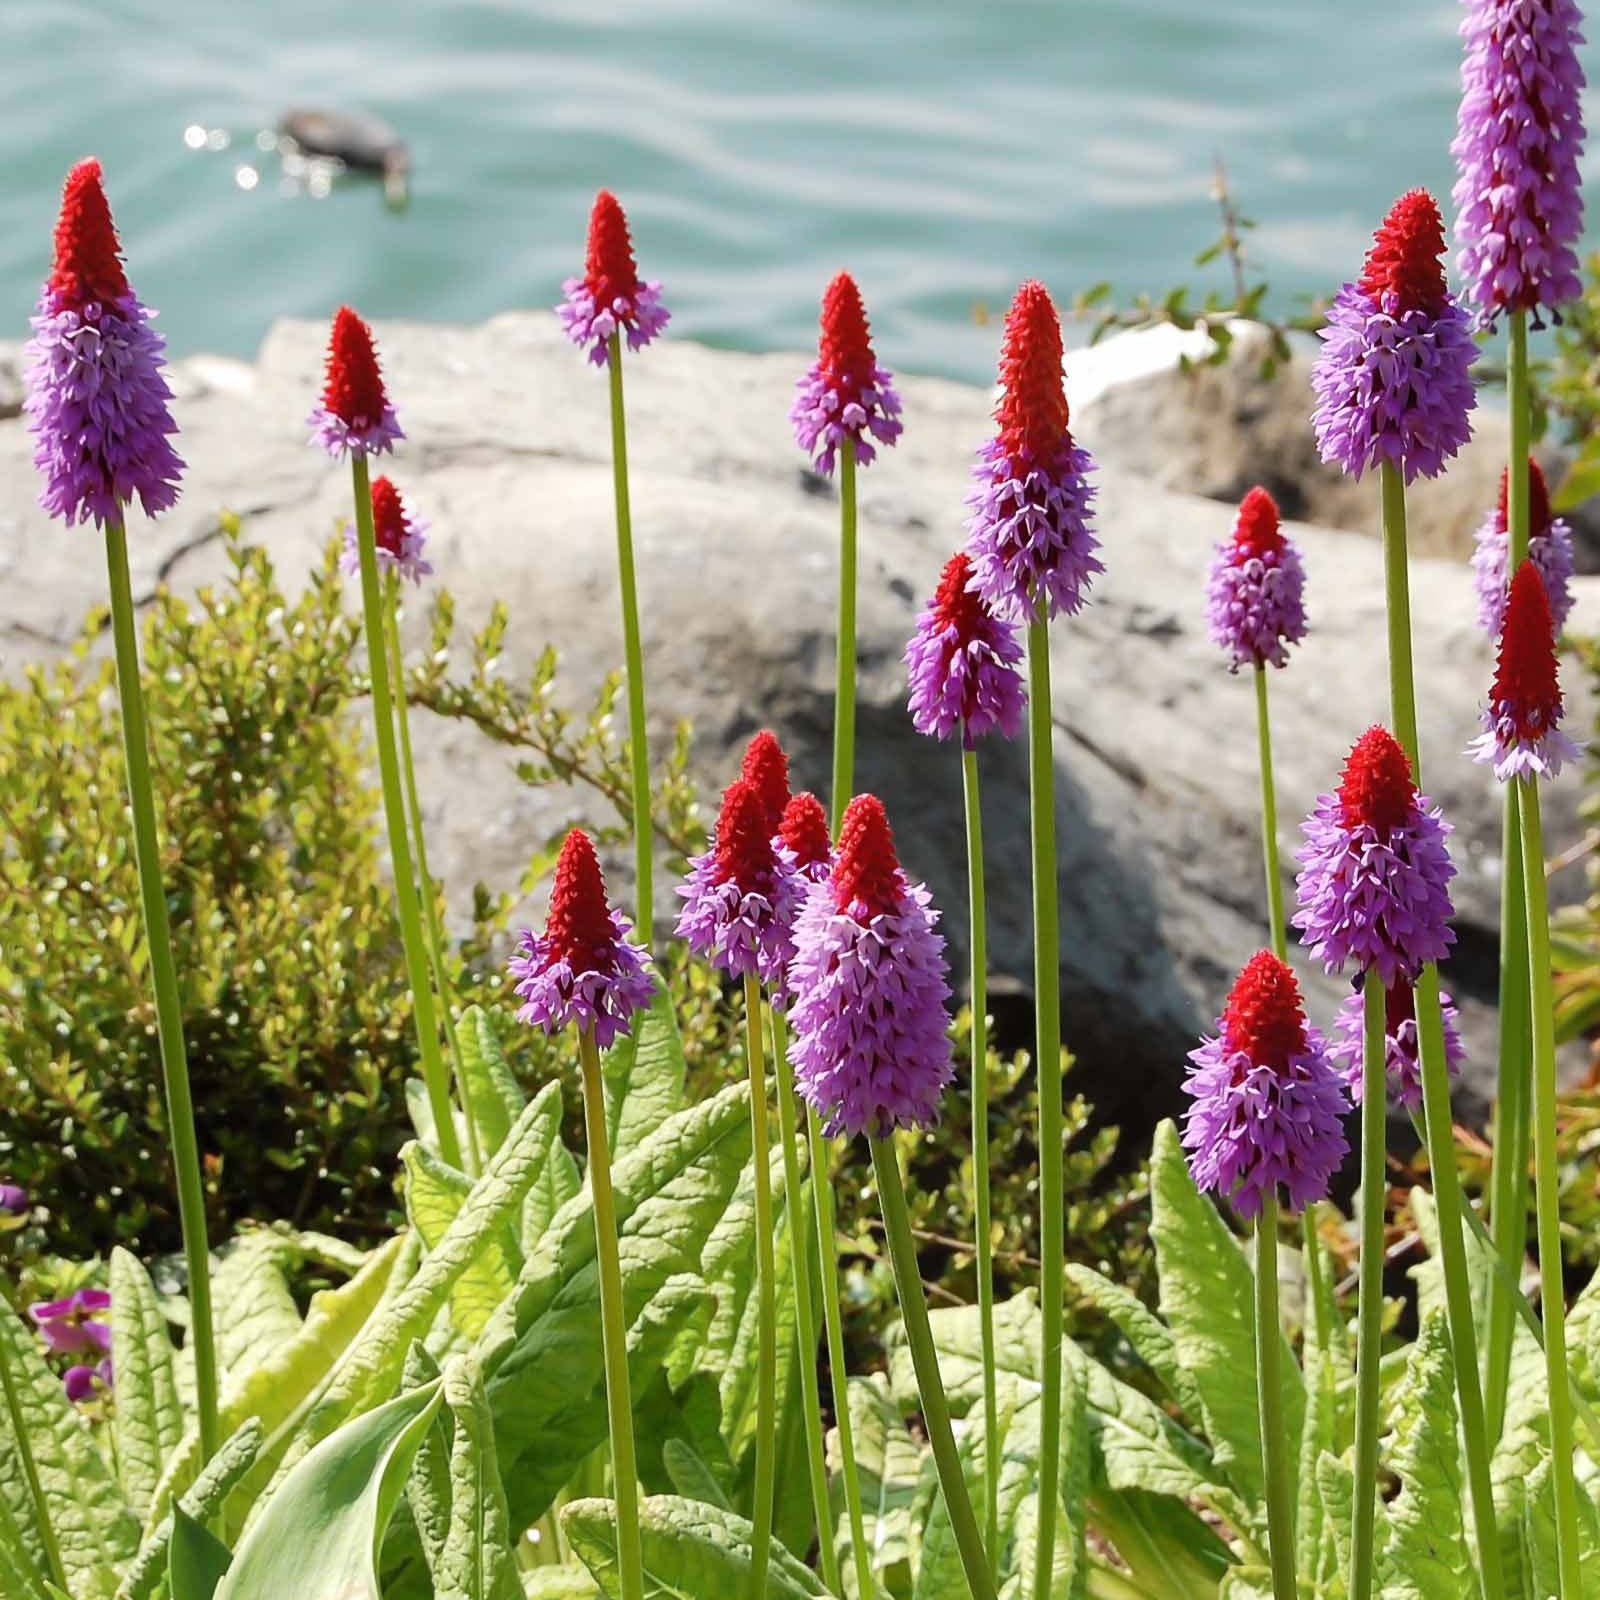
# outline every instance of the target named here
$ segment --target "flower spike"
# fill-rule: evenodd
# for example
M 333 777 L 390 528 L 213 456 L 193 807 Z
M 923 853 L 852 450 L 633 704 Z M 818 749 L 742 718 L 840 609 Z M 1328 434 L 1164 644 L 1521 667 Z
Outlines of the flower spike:
M 563 282 L 564 299 L 555 310 L 572 344 L 588 351 L 588 359 L 598 367 L 608 364 L 610 339 L 620 332 L 630 350 L 641 350 L 663 331 L 671 315 L 661 303 L 660 282 L 639 279 L 628 224 L 620 203 L 608 189 L 597 193 L 590 216 L 584 275 Z
M 1414 989 L 1409 981 L 1401 978 L 1385 992 L 1385 1066 L 1391 1101 L 1409 1111 L 1421 1110 L 1423 1100 Z M 1335 1019 L 1335 1037 L 1329 1044 L 1330 1059 L 1341 1074 L 1355 1105 L 1363 1100 L 1364 998 L 1358 989 L 1345 998 Z M 1440 993 L 1446 1067 L 1451 1077 L 1459 1075 L 1465 1052 L 1459 1029 L 1459 1012 L 1448 994 Z
M 1231 536 L 1216 547 L 1209 570 L 1207 590 L 1207 619 L 1210 638 L 1230 655 L 1232 669 L 1269 664 L 1282 668 L 1288 661 L 1287 646 L 1300 642 L 1307 632 L 1303 596 L 1305 577 L 1302 558 L 1294 545 L 1281 531 L 1278 507 L 1264 487 L 1253 487 L 1241 502 Z
M 397 489 L 386 475 L 372 481 L 371 494 L 376 558 L 381 572 L 395 571 L 415 584 L 435 570 L 425 557 L 427 521 L 412 514 L 406 507 Z M 341 570 L 350 577 L 359 574 L 359 546 L 356 527 L 353 522 L 344 526 L 340 562 Z
M 1546 480 L 1537 460 L 1530 456 L 1528 465 L 1529 511 L 1528 559 L 1537 566 L 1543 580 L 1557 632 L 1564 626 L 1574 602 L 1570 583 L 1576 567 L 1572 528 L 1566 520 L 1552 512 Z M 1478 529 L 1472 563 L 1480 624 L 1492 638 L 1498 639 L 1503 623 L 1508 586 L 1506 571 L 1509 553 L 1508 514 L 1508 469 L 1502 470 L 1497 504 Z
M 902 433 L 900 397 L 893 386 L 893 373 L 877 364 L 860 290 L 848 272 L 840 272 L 830 283 L 822 302 L 818 359 L 799 382 L 789 416 L 799 445 L 812 459 L 817 472 L 832 476 L 838 450 L 848 441 L 859 466 L 875 460 L 874 440 L 891 447 Z
M 814 883 L 826 878 L 832 870 L 833 850 L 825 811 L 819 799 L 808 791 L 801 791 L 790 798 L 782 817 L 778 837 L 779 843 L 793 859 L 795 871 Z
M 762 800 L 769 823 L 769 833 L 778 833 L 790 798 L 788 758 L 775 734 L 764 728 L 753 736 L 746 748 L 741 765 L 741 777 L 750 783 Z
M 332 321 L 326 364 L 326 377 L 322 400 L 307 419 L 313 431 L 312 442 L 320 444 L 336 460 L 348 454 L 362 455 L 387 453 L 404 436 L 386 391 L 370 327 L 349 306 L 340 306 Z

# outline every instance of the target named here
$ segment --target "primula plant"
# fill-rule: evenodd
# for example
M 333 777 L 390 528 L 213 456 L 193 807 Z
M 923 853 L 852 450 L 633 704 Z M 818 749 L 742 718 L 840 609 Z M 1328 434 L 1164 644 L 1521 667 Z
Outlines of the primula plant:
M 159 593 L 140 637 L 128 577 L 128 517 L 170 510 L 182 480 L 159 341 L 129 283 L 97 162 L 72 169 L 29 352 L 26 411 L 48 512 L 105 539 L 113 659 L 92 664 L 97 618 L 68 662 L 1 691 L 0 1014 L 9 1099 L 0 1234 L 26 1275 L 0 1319 L 0 1593 L 13 1600 L 1051 1600 L 1581 1600 L 1600 1591 L 1600 1279 L 1568 1298 L 1555 1040 L 1574 998 L 1552 955 L 1539 786 L 1580 753 L 1564 722 L 1556 633 L 1571 604 L 1572 539 L 1531 459 L 1528 336 L 1577 292 L 1578 14 L 1568 0 L 1475 0 L 1468 8 L 1455 194 L 1463 297 L 1450 292 L 1442 213 L 1425 190 L 1402 195 L 1326 314 L 1308 423 L 1325 458 L 1380 499 L 1389 709 L 1306 809 L 1293 916 L 1285 910 L 1268 689 L 1314 626 L 1316 591 L 1269 494 L 1249 492 L 1193 601 L 1229 671 L 1251 675 L 1262 801 L 1262 940 L 1187 1062 L 1188 1115 L 1155 1130 L 1145 1211 L 1113 1239 L 1085 1223 L 1112 1139 L 1069 1150 L 1087 1115 L 1066 1093 L 1058 899 L 1052 651 L 1119 554 L 1095 527 L 1095 460 L 1072 426 L 1056 303 L 1037 279 L 1018 288 L 1000 344 L 994 430 L 973 465 L 966 545 L 943 562 L 905 649 L 907 718 L 962 764 L 971 1008 L 953 1019 L 946 920 L 881 799 L 854 791 L 858 474 L 911 426 L 847 272 L 823 296 L 819 352 L 790 411 L 798 445 L 840 492 L 832 789 L 796 794 L 778 730 L 751 738 L 704 833 L 687 773 L 689 733 L 652 767 L 626 448 L 622 363 L 661 337 L 669 319 L 614 195 L 600 191 L 559 322 L 608 383 L 623 673 L 582 720 L 560 708 L 548 654 L 522 687 L 497 672 L 509 618 L 497 609 L 457 671 L 449 593 L 435 592 L 430 653 L 407 665 L 398 610 L 435 572 L 374 330 L 348 306 L 335 313 L 311 441 L 350 469 L 351 517 L 294 603 L 228 526 L 229 585 L 188 602 Z M 1479 739 L 1428 762 L 1479 760 L 1506 791 L 1499 1088 L 1486 1220 L 1468 1199 L 1452 1136 L 1458 1017 L 1438 978 L 1453 943 L 1451 824 L 1423 787 L 1405 490 L 1443 472 L 1471 435 L 1476 338 L 1505 321 L 1512 449 L 1475 560 L 1479 620 L 1497 639 Z M 464 719 L 513 752 L 526 780 L 580 790 L 604 821 L 530 842 L 526 881 L 476 893 L 472 936 L 452 938 L 428 857 L 408 708 Z M 988 1042 L 982 747 L 1028 733 L 1035 1046 L 1004 1064 Z M 1352 992 L 1330 1017 L 1313 1017 L 1290 960 L 1289 937 Z M 1389 1109 L 1415 1118 L 1429 1180 L 1393 1194 Z M 1403 1307 L 1385 1270 L 1400 1218 L 1425 1244 Z M 550 876 L 543 925 L 510 931 L 510 904 Z M 1329 1193 L 1353 1145 L 1361 1170 L 1353 1223 Z M 629 848 L 637 905 L 619 905 L 602 857 Z M 656 929 L 655 867 L 675 877 L 673 930 Z M 1530 1167 L 1539 1292 L 1523 1293 Z

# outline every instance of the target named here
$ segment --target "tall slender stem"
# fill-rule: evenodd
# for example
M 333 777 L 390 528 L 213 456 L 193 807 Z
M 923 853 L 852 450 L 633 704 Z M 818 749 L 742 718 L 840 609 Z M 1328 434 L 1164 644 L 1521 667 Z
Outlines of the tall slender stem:
M 1456 1165 L 1437 967 L 1424 966 L 1414 986 L 1427 1148 L 1435 1191 L 1440 1260 L 1445 1283 L 1447 1312 L 1484 1600 L 1502 1600 L 1504 1588 L 1491 1479 L 1470 1282 L 1461 1220 L 1465 1202 Z M 1411 762 L 1415 782 L 1421 783 L 1411 643 L 1404 487 L 1398 470 L 1387 461 L 1381 468 L 1383 537 L 1392 718 L 1397 736 Z
M 792 1069 L 787 1057 L 787 1028 L 782 1012 L 775 1007 L 771 1011 L 774 1073 L 784 1171 L 786 1229 L 789 1240 L 802 1399 L 802 1417 L 822 1579 L 829 1592 L 839 1594 L 839 1567 L 831 1515 L 817 1365 L 818 1335 L 813 1299 L 807 1224 L 811 1204 L 800 1174 L 798 1121 Z M 812 1189 L 826 1179 L 813 1174 Z
M 984 1381 L 985 1457 L 985 1546 L 992 1566 L 998 1563 L 998 1484 L 1000 1472 L 1000 1443 L 998 1419 L 989 1154 L 987 1047 L 986 922 L 984 862 L 978 765 L 975 750 L 963 749 L 962 762 L 968 874 L 971 1017 L 971 1069 L 970 1092 L 977 1288 Z
M 1060 1037 L 1057 877 L 1054 802 L 1053 737 L 1048 628 L 1042 604 L 1028 628 L 1030 801 L 1036 1026 L 1035 1067 L 1039 1099 L 1040 1224 L 1042 1351 L 1038 1525 L 1034 1600 L 1049 1600 L 1053 1576 L 1060 1454 L 1064 1231 L 1062 1080 Z
M 601 1331 L 606 1378 L 606 1395 L 617 1520 L 618 1569 L 621 1600 L 644 1600 L 638 1496 L 638 1480 L 627 1355 L 627 1331 L 616 1214 L 612 1183 L 601 1059 L 591 1028 L 579 1031 L 589 1180 L 594 1215 L 601 1308 Z
M 1504 786 L 1500 940 L 1498 1065 L 1490 1193 L 1491 1219 L 1496 1247 L 1506 1261 L 1520 1261 L 1525 1254 L 1529 1179 L 1529 967 L 1521 861 L 1517 784 Z M 1527 349 L 1527 315 L 1519 310 L 1509 316 L 1507 384 L 1510 434 L 1507 468 L 1507 583 L 1527 555 L 1530 531 L 1529 446 L 1532 418 Z M 1503 1282 L 1497 1278 L 1490 1290 L 1485 1383 L 1488 1437 L 1497 1442 L 1503 1427 L 1514 1329 L 1514 1306 Z
M 853 791 L 856 691 L 857 506 L 854 443 L 848 439 L 839 453 L 840 479 L 840 546 L 837 621 L 835 711 L 831 803 L 831 829 L 836 835 Z
M 1277 841 L 1277 815 L 1271 739 L 1267 672 L 1265 664 L 1258 662 L 1254 668 L 1261 796 L 1263 861 L 1268 899 L 1270 936 L 1273 952 L 1282 960 L 1287 959 L 1287 939 L 1284 900 Z
M 1359 1267 L 1357 1393 L 1353 1522 L 1348 1600 L 1368 1600 L 1372 1586 L 1378 1462 L 1381 1340 L 1383 1315 L 1384 1232 L 1386 1192 L 1386 1118 L 1387 1102 L 1385 989 L 1376 971 L 1367 971 L 1364 986 L 1364 1036 L 1362 1078 L 1360 1214 L 1361 1248 Z
M 967 1491 L 935 1349 L 908 1210 L 892 1137 L 870 1139 L 873 1165 L 908 1346 L 912 1359 L 924 1418 L 940 1484 L 972 1600 L 995 1600 L 995 1588 L 979 1526 Z
M 1282 1408 L 1282 1342 L 1278 1285 L 1278 1204 L 1276 1191 L 1264 1198 L 1256 1229 L 1255 1320 L 1259 1414 L 1266 1485 L 1269 1541 L 1274 1600 L 1297 1600 L 1291 1446 L 1285 1427 Z
M 861 1494 L 848 1401 L 848 1383 L 838 1271 L 829 1149 L 817 1111 L 808 1106 L 806 1111 L 824 1317 L 841 1474 L 857 1595 L 865 1598 L 875 1595 L 870 1552 L 866 1541 Z
M 1560 1232 L 1554 1013 L 1540 798 L 1534 779 L 1520 781 L 1519 809 L 1530 965 L 1530 1013 L 1532 1042 L 1537 1231 L 1541 1280 L 1541 1302 L 1549 1399 L 1550 1432 L 1561 1600 L 1580 1600 L 1577 1497 L 1573 1473 L 1574 1434 L 1567 1378 L 1563 1257 Z
M 377 563 L 368 466 L 364 453 L 351 456 L 360 572 L 377 752 L 387 834 L 395 883 L 395 895 L 424 1082 L 443 1160 L 459 1168 L 462 1162 L 446 1072 L 440 1053 L 437 1021 L 418 904 L 397 754 L 383 600 Z
M 651 946 L 653 930 L 653 831 L 644 670 L 633 552 L 624 404 L 621 335 L 614 332 L 608 344 L 608 363 L 616 532 L 625 658 L 635 859 L 637 939 L 645 946 Z
M 417 893 L 422 906 L 430 967 L 459 1096 L 465 1116 L 470 1174 L 475 1177 L 483 1168 L 483 1154 L 462 1077 L 461 1058 L 452 1015 L 450 992 L 444 958 L 445 945 L 435 886 L 430 873 L 409 728 L 408 701 L 399 632 L 399 599 L 398 574 L 392 571 L 386 576 L 386 618 L 391 647 L 390 666 L 409 827 L 416 868 Z
M 142 909 L 155 1002 L 163 1085 L 189 1291 L 196 1400 L 202 1461 L 210 1459 L 220 1443 L 217 1366 L 204 1191 L 183 1031 L 181 1002 L 163 880 L 136 626 L 123 523 L 119 520 L 105 523 L 105 537 L 116 667 L 129 798 Z
M 746 1048 L 751 1094 L 752 1153 L 757 1277 L 758 1346 L 751 1593 L 753 1600 L 765 1600 L 773 1521 L 773 1501 L 776 1465 L 776 1325 L 775 1270 L 770 1169 L 769 1114 L 764 1057 L 760 979 L 749 973 L 744 980 L 746 1016 Z
M 33 1454 L 10 1362 L 8 1347 L 5 1341 L 0 1341 L 0 1390 L 3 1394 L 11 1436 L 14 1441 L 26 1486 L 34 1510 L 38 1533 L 45 1550 L 50 1579 L 64 1595 L 67 1591 L 67 1582 L 56 1534 Z M 0 1315 L 11 1315 L 10 1308 L 0 1302 Z

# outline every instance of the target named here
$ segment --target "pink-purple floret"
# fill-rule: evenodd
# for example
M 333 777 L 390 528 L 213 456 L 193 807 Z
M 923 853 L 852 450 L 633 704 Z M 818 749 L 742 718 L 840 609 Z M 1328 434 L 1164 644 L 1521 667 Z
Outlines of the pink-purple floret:
M 857 465 L 870 464 L 877 455 L 872 439 L 891 447 L 904 431 L 900 419 L 901 399 L 893 385 L 893 374 L 881 366 L 873 365 L 870 383 L 862 385 L 851 398 L 826 377 L 818 361 L 797 383 L 797 394 L 789 413 L 798 445 L 811 457 L 817 472 L 830 477 L 835 469 L 837 451 L 847 438 L 853 441 Z
M 1231 536 L 1216 547 L 1209 569 L 1206 602 L 1208 631 L 1212 641 L 1229 654 L 1232 670 L 1266 664 L 1282 667 L 1288 662 L 1288 645 L 1299 643 L 1308 631 L 1303 598 L 1305 578 L 1303 563 L 1297 548 L 1286 539 L 1276 550 L 1256 551 L 1241 547 Z
M 602 367 L 608 363 L 608 346 L 613 335 L 621 332 L 630 350 L 639 351 L 663 331 L 670 319 L 670 312 L 662 305 L 659 281 L 640 282 L 633 297 L 617 296 L 609 306 L 599 307 L 585 277 L 574 277 L 563 281 L 564 298 L 554 309 L 570 341 L 579 348 L 587 351 L 589 362 Z
M 392 452 L 394 445 L 405 437 L 392 404 L 385 398 L 380 418 L 373 419 L 364 417 L 349 422 L 320 402 L 307 417 L 307 424 L 312 428 L 311 443 L 319 445 L 335 460 L 348 456 L 371 456 Z
M 908 670 L 909 706 L 917 732 L 944 740 L 959 732 L 965 749 L 974 749 L 978 738 L 997 730 L 1010 739 L 1020 732 L 1026 696 L 1017 666 L 1023 654 L 1011 624 L 985 611 L 970 638 L 962 639 L 962 630 L 952 623 L 939 628 L 937 607 L 930 606 L 921 613 L 903 656 Z
M 1418 1110 L 1423 1102 L 1417 1021 L 1413 1015 L 1400 1022 L 1396 1031 L 1385 1033 L 1385 1067 L 1390 1100 L 1408 1111 Z M 1330 1058 L 1344 1079 L 1354 1104 L 1363 1102 L 1364 1000 L 1362 993 L 1355 990 L 1342 1003 L 1335 1021 L 1334 1037 L 1329 1046 Z M 1459 1074 L 1465 1053 L 1459 1029 L 1459 1013 L 1449 994 L 1440 994 L 1447 1071 L 1453 1077 Z
M 1503 703 L 1491 700 L 1482 713 L 1483 732 L 1469 743 L 1468 752 L 1476 762 L 1491 764 L 1497 781 L 1508 782 L 1518 778 L 1554 779 L 1567 762 L 1581 759 L 1582 748 L 1553 721 L 1535 730 L 1522 728 L 1511 709 Z M 1530 721 L 1539 715 L 1536 711 L 1528 714 Z
M 610 922 L 615 937 L 604 962 L 594 969 L 575 973 L 569 961 L 552 959 L 549 941 L 528 929 L 522 930 L 509 966 L 516 996 L 524 1002 L 517 1018 L 553 1035 L 576 1023 L 580 1030 L 592 1029 L 598 1046 L 606 1049 L 619 1035 L 630 1033 L 634 1014 L 649 1005 L 656 989 L 648 953 L 628 939 L 632 924 L 621 912 L 611 911 Z
M 422 577 L 432 575 L 434 569 L 424 555 L 430 522 L 407 511 L 403 515 L 402 536 L 398 555 L 379 543 L 375 544 L 375 554 L 378 568 L 382 575 L 394 570 L 404 579 L 419 585 Z M 359 543 L 356 525 L 350 521 L 343 528 L 339 568 L 348 576 L 356 576 L 360 571 Z
M 60 1300 L 30 1306 L 28 1313 L 46 1347 L 55 1354 L 71 1354 L 94 1350 L 110 1352 L 112 1343 L 111 1325 L 101 1319 L 111 1308 L 111 1295 L 105 1289 L 83 1288 Z
M 1477 532 L 1474 555 L 1471 560 L 1480 624 L 1493 640 L 1500 636 L 1509 589 L 1507 570 L 1510 536 L 1497 511 L 1492 509 Z M 1564 518 L 1553 517 L 1545 530 L 1529 539 L 1528 556 L 1541 574 L 1556 630 L 1562 629 L 1574 603 L 1570 584 L 1576 568 L 1572 529 Z
M 793 954 L 793 929 L 806 888 L 806 878 L 797 871 L 793 855 L 782 844 L 774 844 L 774 870 L 762 882 L 745 887 L 733 881 L 718 882 L 715 846 L 691 859 L 689 875 L 676 892 L 684 901 L 675 930 L 697 952 L 731 977 L 740 978 L 753 974 L 768 988 L 775 1003 L 782 1005 L 787 998 L 786 983 Z

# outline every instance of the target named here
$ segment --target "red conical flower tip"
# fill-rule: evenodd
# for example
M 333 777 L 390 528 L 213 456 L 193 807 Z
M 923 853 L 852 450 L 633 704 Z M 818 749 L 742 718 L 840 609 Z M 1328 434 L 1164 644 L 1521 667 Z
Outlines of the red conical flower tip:
M 590 217 L 585 264 L 585 279 L 598 307 L 609 308 L 618 297 L 632 301 L 638 293 L 639 282 L 627 220 L 619 202 L 609 190 L 601 189 L 596 196 Z
M 819 365 L 825 379 L 832 385 L 858 388 L 871 383 L 876 361 L 871 343 L 869 326 L 859 289 L 849 272 L 840 272 L 832 280 L 823 298 L 820 318 Z
M 826 814 L 815 794 L 803 791 L 793 795 L 786 806 L 779 830 L 780 841 L 792 852 L 797 867 L 803 871 L 828 860 L 831 844 Z
M 1256 485 L 1249 491 L 1240 504 L 1234 529 L 1234 543 L 1240 550 L 1258 556 L 1281 551 L 1285 542 L 1280 530 L 1280 513 L 1276 502 L 1266 489 Z
M 870 917 L 894 911 L 901 901 L 901 884 L 894 842 L 883 805 L 874 795 L 857 795 L 848 805 L 841 824 L 838 857 L 833 876 L 835 903 L 843 911 L 855 902 L 863 902 Z
M 91 158 L 74 165 L 66 180 L 54 240 L 54 265 L 48 285 L 60 307 L 78 308 L 90 302 L 118 301 L 130 291 L 120 258 L 121 250 L 102 182 L 102 170 L 98 160 Z
M 396 488 L 388 476 L 380 476 L 371 484 L 371 495 L 375 542 L 377 547 L 398 558 L 402 553 L 405 533 L 403 504 Z
M 371 428 L 383 418 L 387 401 L 385 389 L 369 326 L 349 306 L 341 306 L 333 318 L 326 364 L 326 378 L 323 400 L 326 409 L 350 427 Z
M 1360 287 L 1379 304 L 1387 293 L 1395 296 L 1401 312 L 1416 310 L 1439 312 L 1447 300 L 1447 288 L 1442 258 L 1445 246 L 1443 225 L 1436 202 L 1426 190 L 1416 189 L 1402 196 L 1394 205 L 1377 232 L 1366 260 Z
M 1518 568 L 1511 583 L 1491 694 L 1491 705 L 1513 720 L 1518 738 L 1536 742 L 1560 722 L 1563 701 L 1559 685 L 1554 623 L 1544 583 L 1535 562 L 1525 561 Z
M 553 881 L 546 932 L 551 960 L 566 961 L 574 972 L 590 972 L 610 965 L 607 955 L 617 938 L 606 896 L 604 880 L 592 842 L 581 829 L 574 829 L 567 836 L 558 859 Z
M 972 562 L 966 551 L 957 551 L 945 564 L 933 600 L 934 624 L 940 631 L 953 628 L 961 642 L 971 641 L 985 616 L 985 606 L 981 596 L 969 587 L 972 576 Z
M 1537 538 L 1547 533 L 1551 519 L 1551 510 L 1547 483 L 1537 460 L 1530 456 L 1528 465 L 1529 479 L 1529 538 Z M 1497 512 L 1499 528 L 1504 529 L 1508 527 L 1509 468 L 1503 466 L 1500 481 Z
M 1282 1069 L 1307 1047 L 1306 1028 L 1300 991 L 1292 970 L 1271 951 L 1263 950 L 1253 956 L 1240 973 L 1228 997 L 1221 1019 L 1225 1043 L 1230 1050 L 1244 1053 L 1254 1065 Z
M 1346 760 L 1338 794 L 1346 827 L 1371 826 L 1384 837 L 1407 821 L 1415 801 L 1416 791 L 1407 754 L 1384 726 L 1373 725 L 1357 741 Z
M 715 882 L 732 883 L 745 893 L 756 891 L 768 883 L 776 863 L 772 842 L 773 829 L 763 797 L 755 785 L 742 777 L 724 791 L 715 832 Z
M 1043 283 L 1031 280 L 1021 285 L 1007 314 L 999 374 L 1003 392 L 995 413 L 1002 447 L 1014 458 L 1023 456 L 1033 463 L 1048 462 L 1070 439 L 1068 406 L 1064 389 L 1062 336 L 1057 312 Z
M 749 742 L 742 761 L 741 777 L 755 788 L 766 809 L 769 834 L 777 832 L 789 801 L 789 772 L 788 759 L 775 735 L 769 730 L 761 730 Z

